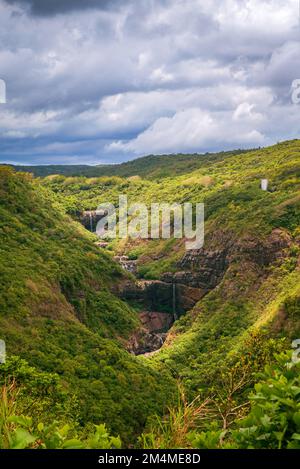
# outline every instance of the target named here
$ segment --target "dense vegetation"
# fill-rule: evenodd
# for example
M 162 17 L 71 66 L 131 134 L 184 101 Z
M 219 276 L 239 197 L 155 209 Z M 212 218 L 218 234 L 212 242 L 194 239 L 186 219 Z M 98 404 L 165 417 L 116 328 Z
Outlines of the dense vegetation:
M 89 445 L 95 429 L 83 430 L 92 423 L 105 424 L 113 435 L 120 435 L 124 445 L 144 428 L 144 433 L 134 444 L 149 447 L 247 447 L 289 448 L 298 446 L 299 437 L 299 365 L 290 363 L 286 350 L 291 348 L 292 340 L 300 338 L 300 141 L 293 141 L 250 152 L 237 152 L 203 156 L 193 155 L 150 157 L 116 167 L 107 176 L 95 177 L 52 175 L 36 180 L 3 167 L 1 171 L 1 284 L 1 333 L 11 351 L 25 358 L 40 371 L 59 374 L 65 392 L 73 391 L 80 402 L 78 420 L 70 424 L 82 444 Z M 122 349 L 131 332 L 139 326 L 136 311 L 115 296 L 117 284 L 123 281 L 125 275 L 112 261 L 110 251 L 137 259 L 139 278 L 158 279 L 166 272 L 179 272 L 185 249 L 183 240 L 112 240 L 106 252 L 93 246 L 93 236 L 67 217 L 66 212 L 76 220 L 82 210 L 94 210 L 102 202 L 118 203 L 118 194 L 127 194 L 130 202 L 206 202 L 206 241 L 201 255 L 209 259 L 217 252 L 225 256 L 226 264 L 218 282 L 190 311 L 175 322 L 161 351 L 150 358 L 135 358 Z M 30 434 L 36 434 L 39 421 L 51 424 L 42 414 L 28 424 Z M 269 191 L 261 191 L 261 178 L 269 179 Z M 180 386 L 181 398 L 177 406 L 176 384 Z M 69 422 L 65 413 L 61 422 Z M 26 413 L 21 406 L 19 414 Z M 169 411 L 161 417 L 167 406 Z
M 300 449 L 300 404 L 299 400 L 300 386 L 299 372 L 300 368 L 300 363 L 291 361 L 291 353 L 277 354 L 275 364 L 266 366 L 265 370 L 257 375 L 258 381 L 249 396 L 249 401 L 243 404 L 249 408 L 247 417 L 241 418 L 243 405 L 234 407 L 228 399 L 227 414 L 222 413 L 220 406 L 220 400 L 213 398 L 202 401 L 196 400 L 188 404 L 185 400 L 180 401 L 178 406 L 170 409 L 168 416 L 163 422 L 159 421 L 153 425 L 150 432 L 142 435 L 141 442 L 145 448 L 171 448 L 228 449 Z M 226 425 L 225 417 L 232 417 L 231 425 Z M 223 425 L 217 423 L 221 413 L 223 417 Z
M 6 341 L 8 354 L 18 354 L 41 370 L 60 375 L 66 388 L 74 391 L 80 403 L 78 420 L 83 424 L 107 422 L 112 431 L 120 433 L 125 440 L 142 428 L 149 413 L 162 410 L 173 389 L 167 378 L 162 379 L 163 374 L 129 355 L 120 345 L 139 324 L 135 311 L 115 296 L 110 290 L 125 278 L 119 266 L 112 261 L 111 256 L 99 250 L 93 243 L 93 236 L 63 213 L 53 201 L 50 193 L 37 185 L 29 175 L 13 173 L 9 168 L 2 168 L 0 174 L 0 260 L 1 268 L 0 321 L 1 339 Z
M 279 144 L 274 147 L 236 155 L 218 154 L 214 163 L 204 158 L 198 169 L 190 172 L 188 166 L 185 173 L 178 176 L 172 176 L 179 169 L 176 157 L 167 157 L 167 164 L 159 162 L 157 172 L 168 165 L 168 175 L 152 180 L 144 179 L 139 176 L 124 178 L 117 176 L 96 178 L 68 177 L 53 175 L 43 179 L 43 185 L 55 192 L 59 200 L 70 214 L 76 217 L 82 210 L 96 209 L 100 203 L 111 202 L 118 206 L 119 194 L 126 194 L 130 203 L 140 200 L 150 206 L 152 202 L 193 202 L 204 202 L 206 213 L 206 237 L 209 243 L 212 232 L 218 231 L 220 240 L 214 239 L 214 245 L 225 246 L 228 236 L 237 239 L 243 235 L 266 236 L 274 228 L 283 228 L 294 231 L 299 225 L 300 204 L 299 199 L 300 177 L 300 143 L 296 141 Z M 149 242 L 128 242 L 124 248 L 124 243 L 111 243 L 114 250 L 128 254 L 133 258 L 139 257 L 139 269 L 142 276 L 148 278 L 158 278 L 162 272 L 176 269 L 176 263 L 184 253 L 184 244 L 172 239 L 167 241 L 154 240 Z M 261 178 L 269 178 L 269 191 L 265 192 L 260 189 Z M 132 172 L 136 172 L 142 164 L 138 159 Z M 174 158 L 174 163 L 169 159 Z
M 82 429 L 78 423 L 79 409 L 79 402 L 75 394 L 70 394 L 63 388 L 58 375 L 38 371 L 19 358 L 13 356 L 8 359 L 5 365 L 1 365 L 2 369 L 0 385 L 1 393 L 0 416 L 0 449 L 22 449 L 26 448 L 45 449 L 55 449 L 60 448 L 64 449 L 91 448 L 121 448 L 121 442 L 119 438 L 110 437 L 104 425 L 95 425 L 90 428 Z

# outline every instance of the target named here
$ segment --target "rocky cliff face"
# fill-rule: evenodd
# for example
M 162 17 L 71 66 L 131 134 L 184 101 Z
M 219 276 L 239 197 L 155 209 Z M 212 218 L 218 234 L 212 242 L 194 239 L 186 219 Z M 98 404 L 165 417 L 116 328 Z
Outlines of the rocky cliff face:
M 175 282 L 172 274 L 165 274 L 165 281 L 160 280 L 156 280 L 129 282 L 125 284 L 121 293 L 122 298 L 128 301 L 133 301 L 138 303 L 148 311 L 156 311 L 170 314 L 175 320 L 191 308 L 205 295 L 208 290 L 188 286 L 188 278 L 186 284 Z
M 83 211 L 79 216 L 79 220 L 80 222 L 87 230 L 92 232 L 96 232 L 97 223 L 103 218 L 104 214 L 105 213 L 100 213 L 94 210 L 90 211 Z
M 291 236 L 285 231 L 281 229 L 274 229 L 270 235 L 264 239 L 259 239 L 253 236 L 252 237 L 248 236 L 242 239 L 235 244 L 228 257 L 228 261 L 239 260 L 242 258 L 252 262 L 263 268 L 268 266 L 275 262 L 280 262 L 286 255 L 286 249 L 290 247 L 292 243 Z
M 228 269 L 233 263 L 240 262 L 249 262 L 256 265 L 258 268 L 263 269 L 275 262 L 280 262 L 285 256 L 285 250 L 291 246 L 291 239 L 289 234 L 283 230 L 275 228 L 269 236 L 264 239 L 260 239 L 256 237 L 247 236 L 234 242 L 232 238 L 224 242 L 224 247 L 218 249 L 209 247 L 209 240 L 208 247 L 193 251 L 188 251 L 178 263 L 178 272 L 174 273 L 166 273 L 162 275 L 161 280 L 167 283 L 174 283 L 179 286 L 185 286 L 191 289 L 185 291 L 182 287 L 182 294 L 192 294 L 193 290 L 197 290 L 199 294 L 194 297 L 202 297 L 211 290 L 215 288 L 222 280 Z M 215 241 L 215 236 L 210 241 L 213 246 Z
M 169 330 L 173 323 L 173 319 L 171 314 L 151 311 L 145 311 L 140 314 L 140 319 L 143 326 L 148 332 L 153 333 L 165 333 Z
M 130 351 L 137 354 L 150 352 L 161 347 L 166 337 L 167 332 L 178 317 L 190 310 L 209 292 L 222 283 L 225 296 L 238 294 L 242 282 L 244 287 L 254 288 L 266 274 L 268 267 L 273 264 L 282 262 L 286 254 L 286 250 L 291 246 L 291 239 L 289 234 L 283 230 L 275 229 L 270 235 L 263 239 L 249 235 L 236 240 L 231 236 L 224 237 L 223 233 L 215 233 L 207 243 L 207 247 L 198 250 L 186 252 L 178 264 L 178 271 L 174 273 L 167 272 L 162 275 L 160 280 L 145 280 L 133 282 L 126 282 L 120 295 L 125 299 L 139 303 L 146 310 L 140 314 L 142 327 L 131 339 L 128 346 Z M 218 238 L 226 241 L 221 249 L 217 243 Z M 246 281 L 242 280 L 247 277 Z
M 228 267 L 227 250 L 216 250 L 202 249 L 195 251 L 188 251 L 178 264 L 178 272 L 174 273 L 166 273 L 162 275 L 161 280 L 170 285 L 176 285 L 177 299 L 177 304 L 179 315 L 193 308 L 197 302 L 201 300 L 206 294 L 220 283 Z
M 228 266 L 228 261 L 227 256 L 228 252 L 227 248 L 216 250 L 206 249 L 202 248 L 201 250 L 195 251 L 187 251 L 183 258 L 178 264 L 180 271 L 174 275 L 174 280 L 179 283 L 186 284 L 195 288 L 200 288 L 204 290 L 209 290 L 213 288 L 221 281 Z
M 140 314 L 140 318 L 142 326 L 131 338 L 127 346 L 128 350 L 135 354 L 145 354 L 159 349 L 165 341 L 167 333 L 174 321 L 187 311 L 193 308 L 200 299 L 220 282 L 227 268 L 226 254 L 222 251 L 201 251 L 187 253 L 179 263 L 180 268 L 186 268 L 190 270 L 181 270 L 175 273 L 165 273 L 160 280 L 147 280 L 125 283 L 121 295 L 125 300 L 133 301 L 145 307 L 145 311 Z

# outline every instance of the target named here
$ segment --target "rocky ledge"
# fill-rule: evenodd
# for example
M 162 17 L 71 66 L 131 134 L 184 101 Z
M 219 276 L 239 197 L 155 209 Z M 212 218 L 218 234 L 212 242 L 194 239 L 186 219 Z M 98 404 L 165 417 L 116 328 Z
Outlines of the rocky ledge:
M 150 311 L 144 311 L 140 313 L 140 318 L 142 326 L 136 333 L 132 335 L 127 345 L 127 350 L 136 355 L 147 354 L 160 349 L 167 337 L 167 332 L 173 324 L 173 318 L 172 314 Z

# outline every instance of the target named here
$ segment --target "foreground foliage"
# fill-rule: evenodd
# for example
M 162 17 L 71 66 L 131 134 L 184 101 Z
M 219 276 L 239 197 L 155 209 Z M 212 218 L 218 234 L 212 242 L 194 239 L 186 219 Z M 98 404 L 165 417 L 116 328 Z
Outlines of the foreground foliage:
M 29 417 L 19 414 L 19 390 L 14 381 L 7 385 L 3 385 L 0 391 L 1 396 L 0 415 L 0 449 L 95 449 L 99 448 L 108 449 L 112 448 L 117 449 L 121 448 L 121 442 L 119 438 L 110 436 L 106 429 L 105 425 L 95 425 L 95 431 L 85 438 L 78 436 L 74 425 L 66 424 L 62 425 L 55 421 L 47 425 L 41 422 L 35 424 L 32 417 Z
M 140 440 L 142 447 L 147 448 L 169 448 L 226 449 L 300 449 L 300 362 L 294 364 L 291 360 L 291 353 L 283 353 L 277 356 L 275 364 L 266 366 L 265 370 L 257 376 L 258 381 L 249 396 L 250 410 L 245 418 L 233 420 L 225 429 L 222 424 L 221 413 L 214 396 L 201 402 L 200 398 L 188 404 L 183 398 L 177 407 L 171 408 L 168 415 L 164 420 L 158 419 L 149 432 L 144 434 Z

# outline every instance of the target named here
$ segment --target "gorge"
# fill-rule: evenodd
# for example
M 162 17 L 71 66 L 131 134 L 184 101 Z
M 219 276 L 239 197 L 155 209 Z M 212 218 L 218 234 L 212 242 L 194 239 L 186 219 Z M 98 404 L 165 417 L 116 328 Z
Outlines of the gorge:
M 131 163 L 132 176 L 136 175 L 137 167 L 147 167 L 144 177 L 113 177 L 98 178 L 51 176 L 39 178 L 4 167 L 0 168 L 1 249 L 0 316 L 1 338 L 6 343 L 7 361 L 2 380 L 14 379 L 25 393 L 35 418 L 51 422 L 55 412 L 65 424 L 73 414 L 77 429 L 104 422 L 112 435 L 119 435 L 125 447 L 135 444 L 144 431 L 154 435 L 156 448 L 169 419 L 199 399 L 200 405 L 210 400 L 206 423 L 222 431 L 222 417 L 230 408 L 226 423 L 229 429 L 241 425 L 240 420 L 249 410 L 248 396 L 256 381 L 256 374 L 269 365 L 273 367 L 278 353 L 288 351 L 293 341 L 299 338 L 300 201 L 299 142 L 294 141 L 250 152 L 192 157 L 193 169 L 174 158 L 167 157 L 168 174 L 157 176 L 157 166 L 164 158 L 144 160 L 137 166 Z M 206 209 L 205 244 L 201 249 L 186 251 L 183 239 L 98 240 L 94 232 L 97 219 L 94 209 L 105 200 L 115 200 L 125 190 L 131 203 L 141 197 L 149 205 L 152 200 L 184 203 L 187 199 L 194 203 L 204 201 Z M 270 183 L 271 191 L 261 191 L 260 182 L 264 176 Z M 211 435 L 209 428 L 200 422 L 196 431 Z M 186 398 L 176 408 L 181 388 Z M 189 448 L 191 434 L 179 446 Z M 149 427 L 149 419 L 160 419 L 157 426 Z M 215 406 L 212 396 L 217 394 L 221 398 Z M 19 399 L 19 415 L 25 412 Z M 218 435 L 217 446 L 224 446 Z M 142 444 L 153 445 L 151 438 Z

